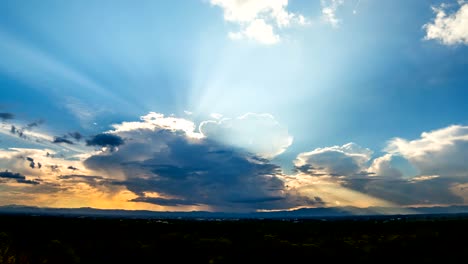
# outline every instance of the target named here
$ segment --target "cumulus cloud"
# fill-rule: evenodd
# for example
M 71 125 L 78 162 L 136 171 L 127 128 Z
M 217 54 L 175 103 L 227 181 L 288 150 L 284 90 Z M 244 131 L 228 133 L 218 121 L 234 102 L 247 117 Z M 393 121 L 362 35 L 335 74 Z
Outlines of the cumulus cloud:
M 393 165 L 392 161 L 393 161 L 395 156 L 391 154 L 385 154 L 384 156 L 374 159 L 368 171 L 375 173 L 375 175 L 382 176 L 388 178 L 400 178 L 404 175 L 403 174 L 400 169 L 399 169 Z
M 242 148 L 265 158 L 272 158 L 284 152 L 293 142 L 293 137 L 289 135 L 288 130 L 279 124 L 271 114 L 261 114 L 249 113 L 237 118 L 229 119 L 223 119 L 215 121 L 208 121 L 202 122 L 199 128 L 201 133 L 208 138 L 212 139 L 227 145 Z
M 386 149 L 387 153 L 382 156 L 371 160 L 372 151 L 352 143 L 341 146 L 319 148 L 312 151 L 299 154 L 294 162 L 297 174 L 289 178 L 287 184 L 300 195 L 321 197 L 326 204 L 352 205 L 395 206 L 401 205 L 410 206 L 427 205 L 458 204 L 468 201 L 468 195 L 463 190 L 468 181 L 468 168 L 465 163 L 468 152 L 468 128 L 460 126 L 452 126 L 438 130 L 422 133 L 421 138 L 410 141 L 398 138 L 392 139 Z M 417 169 L 412 175 L 407 175 L 409 165 Z
M 299 154 L 294 162 L 295 166 L 299 171 L 318 174 L 318 176 L 326 175 L 333 176 L 351 176 L 362 175 L 367 170 L 366 163 L 371 159 L 372 151 L 366 148 L 361 147 L 354 143 L 349 143 L 342 146 L 335 146 L 322 148 L 318 148 L 312 151 Z
M 330 24 L 334 27 L 338 27 L 341 22 L 341 20 L 337 18 L 336 13 L 339 7 L 343 5 L 344 4 L 344 0 L 321 0 L 322 10 L 322 18 L 325 22 Z
M 400 138 L 395 138 L 389 142 L 386 151 L 392 154 L 400 155 L 410 161 L 419 171 L 419 175 L 440 175 L 443 177 L 468 177 L 468 166 L 467 162 L 468 152 L 468 126 L 453 125 L 448 127 L 428 132 L 422 133 L 420 139 L 408 140 Z
M 423 133 L 419 139 L 411 140 L 396 138 L 390 140 L 386 149 L 388 153 L 381 157 L 374 159 L 368 170 L 374 172 L 376 177 L 357 179 L 350 179 L 342 183 L 346 187 L 403 205 L 459 204 L 468 201 L 468 194 L 462 190 L 468 181 L 468 166 L 466 162 L 468 155 L 468 127 L 464 126 L 455 125 Z M 407 162 L 417 170 L 412 175 L 404 175 L 404 162 Z M 403 162 L 396 162 L 400 158 Z
M 207 205 L 216 210 L 252 210 L 260 208 L 283 208 L 288 206 L 289 201 L 284 192 L 284 184 L 281 178 L 283 174 L 281 168 L 262 158 L 236 147 L 232 147 L 222 143 L 215 138 L 209 137 L 214 134 L 200 135 L 195 130 L 195 125 L 187 120 L 152 113 L 143 117 L 140 122 L 123 123 L 114 126 L 115 130 L 108 132 L 129 140 L 115 152 L 105 152 L 89 157 L 84 163 L 89 169 L 107 174 L 120 175 L 121 179 L 113 183 L 120 186 L 124 186 L 137 195 L 132 201 L 148 203 L 166 206 L 187 205 Z M 221 129 L 227 133 L 227 125 L 215 123 Z M 276 128 L 277 124 L 273 123 L 271 119 L 266 123 Z M 234 132 L 237 127 L 233 126 Z
M 468 4 L 463 1 L 459 1 L 460 6 L 459 9 L 452 13 L 447 13 L 447 5 L 442 5 L 439 7 L 434 7 L 432 8 L 436 16 L 434 20 L 424 25 L 423 27 L 426 31 L 425 40 L 438 40 L 442 43 L 446 45 L 450 45 L 461 44 L 468 45 Z
M 370 149 L 362 147 L 354 143 L 349 143 L 344 145 L 319 148 L 309 152 L 300 153 L 294 161 L 295 169 L 296 174 L 288 177 L 287 182 L 290 192 L 294 192 L 296 197 L 320 197 L 325 205 L 330 206 L 348 206 L 367 207 L 371 206 L 388 207 L 394 207 L 400 204 L 417 204 L 418 199 L 403 199 L 395 182 L 397 181 L 397 177 L 401 177 L 400 171 L 392 171 L 390 166 L 392 157 L 388 155 L 374 159 L 371 164 L 372 152 Z M 398 183 L 406 188 L 402 189 L 407 191 L 409 187 L 416 187 L 402 178 Z
M 276 44 L 281 40 L 280 36 L 276 33 L 279 29 L 288 27 L 294 24 L 303 25 L 307 23 L 306 19 L 303 15 L 290 12 L 287 10 L 288 0 L 209 0 L 212 5 L 221 7 L 224 11 L 224 19 L 230 22 L 239 24 L 241 29 L 237 32 L 230 32 L 228 36 L 232 39 L 250 39 L 266 45 Z

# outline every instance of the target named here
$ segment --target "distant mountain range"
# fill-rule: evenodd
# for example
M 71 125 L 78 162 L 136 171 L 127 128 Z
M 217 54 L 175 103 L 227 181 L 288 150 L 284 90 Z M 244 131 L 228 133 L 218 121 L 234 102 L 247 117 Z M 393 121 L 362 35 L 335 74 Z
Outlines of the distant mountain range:
M 170 219 L 270 219 L 302 219 L 309 218 L 313 219 L 322 218 L 366 216 L 374 216 L 405 215 L 405 216 L 418 215 L 455 214 L 468 214 L 468 206 L 427 207 L 398 208 L 382 207 L 371 207 L 367 208 L 347 207 L 307 208 L 288 211 L 261 212 L 241 213 L 215 212 L 196 211 L 188 212 L 164 212 L 139 210 L 135 211 L 127 210 L 109 210 L 89 208 L 47 208 L 13 205 L 0 206 L 0 214 L 23 214 L 32 215 L 55 216 L 86 217 L 137 218 Z

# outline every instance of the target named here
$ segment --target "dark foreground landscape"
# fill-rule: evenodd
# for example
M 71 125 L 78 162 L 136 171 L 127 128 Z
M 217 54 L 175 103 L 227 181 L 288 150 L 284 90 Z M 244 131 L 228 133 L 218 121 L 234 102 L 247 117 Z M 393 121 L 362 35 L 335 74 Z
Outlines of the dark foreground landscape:
M 178 263 L 313 263 L 339 261 L 367 263 L 385 262 L 450 263 L 465 262 L 468 249 L 468 217 L 464 215 L 451 215 L 404 217 L 399 216 L 314 219 L 263 220 L 233 219 L 228 220 L 216 219 L 206 220 L 160 219 L 128 219 L 93 217 L 34 216 L 2 214 L 0 218 L 0 263 Z

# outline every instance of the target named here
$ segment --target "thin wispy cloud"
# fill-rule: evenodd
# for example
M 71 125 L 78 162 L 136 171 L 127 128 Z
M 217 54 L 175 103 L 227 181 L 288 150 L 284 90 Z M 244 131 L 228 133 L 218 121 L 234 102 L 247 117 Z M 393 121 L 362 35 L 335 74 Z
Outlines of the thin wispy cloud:
M 327 23 L 328 23 L 334 27 L 339 27 L 341 21 L 342 20 L 337 17 L 337 10 L 343 5 L 345 1 L 343 0 L 321 0 L 322 10 L 322 19 Z

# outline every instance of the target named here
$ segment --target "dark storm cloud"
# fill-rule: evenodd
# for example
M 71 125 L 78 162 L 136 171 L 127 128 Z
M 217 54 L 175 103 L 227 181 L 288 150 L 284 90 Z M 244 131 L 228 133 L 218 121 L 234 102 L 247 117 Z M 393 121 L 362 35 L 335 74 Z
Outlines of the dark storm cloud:
M 8 113 L 2 112 L 0 114 L 0 119 L 3 121 L 14 119 L 14 115 L 12 113 Z
M 124 140 L 120 137 L 117 135 L 102 133 L 104 134 L 100 134 L 96 135 L 89 140 L 86 141 L 86 144 L 89 146 L 114 147 L 116 147 L 121 145 L 124 144 Z
M 0 178 L 2 178 L 14 180 L 19 183 L 28 184 L 37 185 L 40 183 L 37 181 L 31 180 L 27 180 L 25 176 L 21 174 L 7 171 L 2 171 L 4 172 L 0 172 Z
M 73 142 L 72 141 L 67 139 L 68 138 L 60 137 L 55 137 L 53 141 L 51 142 L 54 143 L 58 144 L 60 143 L 64 143 L 72 145 L 75 143 Z
M 283 182 L 279 178 L 282 173 L 281 168 L 265 159 L 260 158 L 235 148 L 231 148 L 207 139 L 190 139 L 183 132 L 160 129 L 156 131 L 145 129 L 123 133 L 125 138 L 132 138 L 117 151 L 93 156 L 87 159 L 84 163 L 90 169 L 107 171 L 110 175 L 115 171 L 122 171 L 126 176 L 125 180 L 113 183 L 117 185 L 123 185 L 139 196 L 131 201 L 151 203 L 161 205 L 191 205 L 204 204 L 220 210 L 244 210 L 286 208 L 290 206 L 289 201 L 282 192 L 285 187 Z M 177 197 L 177 199 L 169 199 L 146 197 L 145 192 L 156 192 L 169 197 Z

